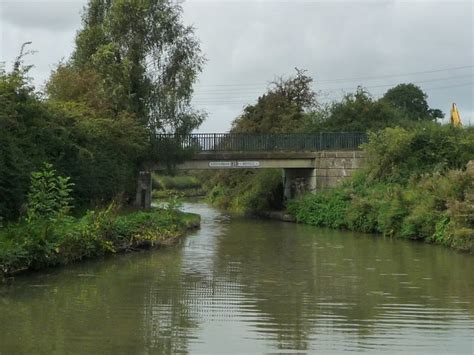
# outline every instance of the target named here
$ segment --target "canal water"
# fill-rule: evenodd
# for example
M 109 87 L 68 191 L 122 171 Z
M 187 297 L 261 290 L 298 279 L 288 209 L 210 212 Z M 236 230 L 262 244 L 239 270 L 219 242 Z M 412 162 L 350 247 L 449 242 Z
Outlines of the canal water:
M 474 353 L 474 256 L 460 254 L 445 248 L 354 233 L 329 230 L 275 221 L 234 218 L 200 203 L 185 204 L 185 209 L 202 215 L 202 227 L 174 247 L 119 256 L 18 278 L 10 286 L 0 286 L 0 354 L 106 354 L 190 354 L 337 353 L 356 351 L 372 353 Z

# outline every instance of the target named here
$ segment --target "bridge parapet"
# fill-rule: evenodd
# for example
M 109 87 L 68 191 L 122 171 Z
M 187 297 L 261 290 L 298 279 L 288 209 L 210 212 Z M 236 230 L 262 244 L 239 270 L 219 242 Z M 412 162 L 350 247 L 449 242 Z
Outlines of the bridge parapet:
M 236 152 L 291 151 L 313 151 L 340 150 L 355 150 L 359 149 L 360 145 L 367 141 L 367 137 L 366 133 L 360 132 L 320 132 L 311 134 L 295 133 L 250 134 L 244 133 L 202 133 L 182 135 L 170 134 L 159 134 L 155 137 L 158 148 L 161 144 L 168 145 L 172 145 L 198 152 Z

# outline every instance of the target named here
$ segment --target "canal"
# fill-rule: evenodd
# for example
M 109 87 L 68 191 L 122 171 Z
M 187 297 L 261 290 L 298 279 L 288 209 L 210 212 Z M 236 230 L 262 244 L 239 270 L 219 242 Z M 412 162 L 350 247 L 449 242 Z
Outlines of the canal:
M 165 249 L 135 253 L 19 277 L 9 286 L 0 286 L 0 354 L 72 353 L 97 354 L 189 353 L 213 354 L 236 353 L 340 353 L 350 351 L 401 353 L 472 353 L 474 349 L 474 256 L 460 254 L 445 248 L 354 233 L 322 229 L 282 222 L 231 217 L 202 203 L 188 203 L 183 209 L 201 214 L 202 226 L 177 245 Z

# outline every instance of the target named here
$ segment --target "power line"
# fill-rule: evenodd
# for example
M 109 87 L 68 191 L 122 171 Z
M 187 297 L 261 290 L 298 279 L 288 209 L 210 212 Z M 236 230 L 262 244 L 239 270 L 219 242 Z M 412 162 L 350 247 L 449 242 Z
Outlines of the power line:
M 474 88 L 474 84 L 471 80 L 471 82 L 468 82 L 460 84 L 455 85 L 445 86 L 429 88 L 426 90 L 431 90 L 444 89 L 457 87 L 468 86 L 470 85 L 471 86 Z
M 466 76 L 458 76 L 454 77 L 442 78 L 426 80 L 414 81 L 410 83 L 417 84 L 440 81 L 457 79 L 462 78 L 466 78 Z M 389 87 L 399 85 L 399 83 L 391 83 L 393 84 L 374 85 L 370 86 L 366 86 L 362 85 L 362 87 L 370 89 L 371 88 Z M 330 90 L 328 91 L 346 90 L 350 90 L 354 88 L 355 87 L 350 87 L 346 88 Z M 469 75 L 472 76 L 472 75 L 473 74 Z
M 209 96 L 201 96 L 195 95 L 193 102 L 198 103 L 227 102 L 238 102 L 252 100 L 250 101 L 255 101 L 262 93 L 250 94 L 243 96 L 227 96 L 225 97 L 213 95 Z M 412 82 L 416 84 L 421 83 L 425 83 L 441 81 L 454 79 L 465 78 L 469 78 L 465 76 L 457 76 L 458 77 L 432 79 L 414 82 Z M 335 93 L 346 90 L 352 90 L 356 87 L 347 87 L 345 88 L 341 88 L 329 90 L 322 90 L 321 94 Z M 391 84 L 387 84 L 370 86 L 364 86 L 368 89 L 374 88 L 391 87 L 397 86 L 396 82 Z M 469 83 L 457 84 L 450 85 L 446 87 L 451 87 L 464 86 L 469 85 L 470 81 Z M 424 90 L 429 90 L 433 88 L 424 88 Z M 229 93 L 223 92 L 223 94 L 229 95 Z
M 244 107 L 251 104 L 257 99 L 254 98 L 252 99 L 242 99 L 220 100 L 214 100 L 193 102 L 194 105 L 201 106 L 239 106 Z M 471 82 L 460 83 L 460 84 L 440 86 L 438 87 L 425 88 L 425 90 L 440 90 L 459 87 L 468 86 L 474 86 L 474 82 L 470 81 Z M 324 99 L 330 102 L 332 100 L 339 98 L 334 96 L 330 97 L 329 98 L 327 94 Z
M 233 98 L 237 96 L 245 96 L 246 99 L 248 95 L 252 97 L 263 95 L 261 91 L 240 91 L 221 91 L 223 90 L 213 92 L 209 91 L 201 92 L 195 92 L 194 97 L 198 99 L 215 98 Z M 425 80 L 412 81 L 412 83 L 417 84 L 433 82 L 450 80 L 461 79 L 472 77 L 473 73 L 469 75 L 464 75 L 448 77 Z M 335 92 L 343 90 L 352 90 L 358 87 L 354 86 L 352 87 L 329 88 L 317 88 L 320 90 L 331 92 Z M 395 86 L 400 83 L 392 83 L 390 84 L 373 85 L 369 86 L 363 85 L 358 85 L 366 88 L 374 88 Z M 227 97 L 222 97 L 223 94 Z
M 454 67 L 444 68 L 430 70 L 411 72 L 406 73 L 390 74 L 377 76 L 355 77 L 346 78 L 326 79 L 316 80 L 316 83 L 344 82 L 348 81 L 363 80 L 374 80 L 387 78 L 394 77 L 398 77 L 414 75 L 423 74 L 427 74 L 446 71 L 459 70 L 470 68 L 474 68 L 474 64 Z M 262 82 L 258 83 L 245 83 L 223 84 L 207 84 L 201 85 L 197 84 L 196 87 L 230 87 L 237 86 L 235 87 L 248 86 L 257 86 L 268 85 L 272 82 L 267 82 L 265 83 Z
M 327 82 L 331 81 L 334 82 L 338 81 L 363 80 L 373 80 L 377 79 L 394 77 L 405 76 L 433 73 L 447 71 L 464 69 L 469 68 L 473 68 L 474 66 L 474 65 L 468 65 L 466 66 L 454 67 L 448 68 L 423 71 L 414 72 L 401 74 L 394 74 L 372 77 L 360 77 L 341 79 L 325 80 L 321 80 L 318 82 Z

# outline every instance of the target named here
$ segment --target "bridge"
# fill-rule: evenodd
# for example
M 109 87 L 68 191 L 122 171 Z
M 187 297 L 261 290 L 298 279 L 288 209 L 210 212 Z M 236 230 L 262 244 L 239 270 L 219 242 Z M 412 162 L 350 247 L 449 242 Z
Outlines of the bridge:
M 286 198 L 292 198 L 306 191 L 313 191 L 330 187 L 337 185 L 343 179 L 349 176 L 360 167 L 364 160 L 364 155 L 359 146 L 367 141 L 366 133 L 356 132 L 341 133 L 323 132 L 311 134 L 286 133 L 266 134 L 206 133 L 182 135 L 166 134 L 158 134 L 154 142 L 157 161 L 146 165 L 145 171 L 140 174 L 137 196 L 137 204 L 147 208 L 151 203 L 151 171 L 162 171 L 170 168 L 170 164 L 159 159 L 160 156 L 169 156 L 174 161 L 179 161 L 171 167 L 175 170 L 209 170 L 232 169 L 261 169 L 270 168 L 283 170 L 284 193 Z

